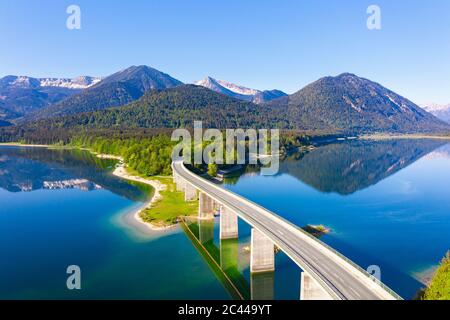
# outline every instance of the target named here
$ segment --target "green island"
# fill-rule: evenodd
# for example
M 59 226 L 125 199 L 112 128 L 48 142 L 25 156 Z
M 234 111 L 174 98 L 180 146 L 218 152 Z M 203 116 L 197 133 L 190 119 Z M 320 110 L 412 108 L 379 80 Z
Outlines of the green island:
M 308 233 L 318 238 L 319 238 L 322 236 L 331 232 L 331 229 L 323 225 L 311 225 L 309 224 L 301 228 L 302 229 Z

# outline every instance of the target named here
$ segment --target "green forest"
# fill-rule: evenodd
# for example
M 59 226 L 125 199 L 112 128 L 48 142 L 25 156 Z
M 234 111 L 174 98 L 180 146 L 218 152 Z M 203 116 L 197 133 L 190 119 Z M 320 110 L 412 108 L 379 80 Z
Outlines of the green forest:
M 176 143 L 171 141 L 169 136 L 164 134 L 159 134 L 153 136 L 142 138 L 132 138 L 124 139 L 110 138 L 99 136 L 82 135 L 72 138 L 68 145 L 83 148 L 87 148 L 98 153 L 115 155 L 123 157 L 125 162 L 131 168 L 144 175 L 150 176 L 155 175 L 171 175 L 171 155 L 173 147 Z
M 129 168 L 133 169 L 139 173 L 147 176 L 160 175 L 171 175 L 171 170 L 172 153 L 173 147 L 179 142 L 171 141 L 171 137 L 168 132 L 156 131 L 152 131 L 144 133 L 137 131 L 133 136 L 128 133 L 109 135 L 107 131 L 98 131 L 78 134 L 74 134 L 65 145 L 81 148 L 86 148 L 98 153 L 115 155 L 123 157 Z M 310 144 L 308 136 L 285 132 L 280 139 L 280 148 L 281 153 L 285 153 L 289 150 Z M 218 166 L 214 165 L 206 166 L 199 165 L 197 169 L 203 170 L 213 176 L 217 174 Z M 205 142 L 203 148 L 208 144 Z M 33 141 L 24 141 L 28 143 Z

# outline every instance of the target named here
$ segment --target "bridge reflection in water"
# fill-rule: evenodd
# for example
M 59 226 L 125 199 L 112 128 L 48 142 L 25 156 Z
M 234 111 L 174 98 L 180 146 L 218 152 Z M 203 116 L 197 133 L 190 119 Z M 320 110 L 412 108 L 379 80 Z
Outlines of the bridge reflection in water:
M 252 300 L 274 300 L 274 272 L 256 273 L 249 274 L 250 281 L 247 280 L 246 274 L 249 269 L 249 255 L 244 244 L 240 244 L 238 239 L 218 239 L 216 243 L 215 232 L 215 219 L 203 219 L 185 218 L 181 224 L 182 228 L 195 247 L 227 291 L 233 299 Z

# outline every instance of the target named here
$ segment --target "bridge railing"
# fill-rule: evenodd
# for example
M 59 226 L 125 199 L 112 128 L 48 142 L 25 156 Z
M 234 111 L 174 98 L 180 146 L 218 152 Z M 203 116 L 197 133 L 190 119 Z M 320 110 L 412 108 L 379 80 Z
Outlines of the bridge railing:
M 294 228 L 314 241 L 329 250 L 343 260 L 359 271 L 364 275 L 371 281 L 378 285 L 396 299 L 399 300 L 403 300 L 403 298 L 398 294 L 386 285 L 381 281 L 375 278 L 364 269 L 341 253 L 322 241 L 291 222 L 277 214 L 248 199 L 244 198 L 241 196 L 227 189 L 221 188 L 221 189 L 225 190 L 236 197 L 239 197 L 264 211 L 270 213 L 273 217 L 278 219 L 289 225 L 290 227 Z M 183 167 L 193 175 L 195 174 L 186 168 L 183 163 Z M 218 187 L 217 184 L 213 186 Z M 201 178 L 202 177 L 196 177 Z

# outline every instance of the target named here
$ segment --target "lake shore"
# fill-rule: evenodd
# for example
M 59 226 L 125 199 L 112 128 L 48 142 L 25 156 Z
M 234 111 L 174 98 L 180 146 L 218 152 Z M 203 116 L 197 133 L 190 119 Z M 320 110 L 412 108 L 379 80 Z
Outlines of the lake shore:
M 440 265 L 433 265 L 418 271 L 412 272 L 412 276 L 424 285 L 428 287 L 431 283 L 432 279 L 436 272 L 439 266 Z
M 429 139 L 446 140 L 450 140 L 450 136 L 429 135 L 423 134 L 400 134 L 396 135 L 384 134 L 371 134 L 366 135 L 362 135 L 358 137 L 358 139 L 363 140 L 389 140 L 410 139 Z
M 53 146 L 49 145 L 33 144 L 29 144 L 13 143 L 0 143 L 0 146 L 6 146 L 23 147 L 41 148 L 49 148 Z
M 172 228 L 176 226 L 175 224 L 171 225 L 167 225 L 163 226 L 154 224 L 150 222 L 144 221 L 141 216 L 141 212 L 144 210 L 149 209 L 158 201 L 162 199 L 161 191 L 166 190 L 167 186 L 156 180 L 147 179 L 129 174 L 126 170 L 123 160 L 119 157 L 121 161 L 117 166 L 112 174 L 123 179 L 141 183 L 149 185 L 154 188 L 154 193 L 150 201 L 145 204 L 140 208 L 132 213 L 133 219 L 145 226 L 152 231 L 163 231 Z M 110 155 L 98 154 L 97 153 L 97 157 L 104 158 Z

